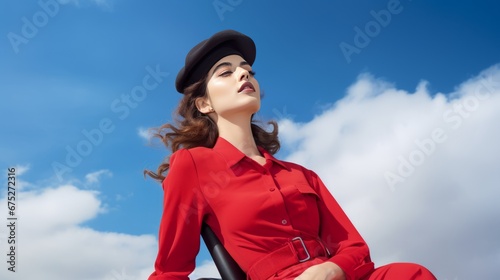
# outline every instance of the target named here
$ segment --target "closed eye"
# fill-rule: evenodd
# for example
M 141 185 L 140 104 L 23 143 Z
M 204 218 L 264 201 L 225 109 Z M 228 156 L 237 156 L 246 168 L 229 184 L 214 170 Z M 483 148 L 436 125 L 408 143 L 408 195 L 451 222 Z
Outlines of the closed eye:
M 234 71 L 227 70 L 222 72 L 218 75 L 224 77 L 230 76 L 233 72 Z M 256 72 L 251 70 L 248 70 L 249 75 L 253 77 L 254 76 L 256 75 Z
M 218 76 L 223 76 L 224 77 L 229 76 L 234 72 L 230 71 L 224 71 Z

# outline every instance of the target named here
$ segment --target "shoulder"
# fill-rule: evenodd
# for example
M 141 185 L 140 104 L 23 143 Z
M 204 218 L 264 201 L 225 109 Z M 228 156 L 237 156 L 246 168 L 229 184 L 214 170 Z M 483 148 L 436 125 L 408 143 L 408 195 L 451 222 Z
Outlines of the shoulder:
M 184 182 L 186 185 L 188 181 L 194 184 L 195 183 L 198 185 L 211 178 L 210 174 L 227 168 L 227 165 L 217 157 L 215 152 L 212 149 L 203 147 L 197 147 L 193 148 L 182 148 L 173 153 L 170 157 L 170 167 L 165 180 L 176 180 Z
M 192 148 L 182 148 L 178 150 L 173 153 L 172 154 L 170 158 L 173 159 L 180 158 L 191 157 L 202 154 L 210 153 L 212 150 L 212 149 L 204 147 L 196 147 Z
M 175 165 L 182 165 L 184 166 L 188 164 L 191 165 L 196 165 L 203 164 L 207 160 L 213 159 L 213 150 L 209 148 L 203 147 L 197 147 L 193 148 L 182 148 L 173 153 L 170 158 L 170 164 L 172 168 Z
M 203 173 L 206 166 L 211 166 L 205 161 L 199 161 L 199 155 L 207 152 L 207 148 L 182 148 L 172 153 L 169 159 L 169 168 L 168 173 L 163 182 L 163 184 L 171 184 L 175 185 L 178 183 L 182 183 L 179 185 L 185 185 L 190 183 L 197 184 L 199 179 L 200 172 Z
M 309 172 L 310 170 L 303 166 L 299 164 L 292 162 L 280 160 L 281 163 L 285 166 L 292 170 L 296 171 L 305 172 Z
M 205 147 L 193 147 L 195 148 L 184 149 L 190 152 L 191 154 L 195 155 L 208 154 L 213 153 L 213 149 Z
M 282 164 L 289 168 L 292 172 L 301 173 L 305 178 L 311 186 L 316 185 L 316 182 L 320 179 L 316 172 L 302 165 L 296 163 L 285 161 L 280 161 Z
M 176 165 L 182 165 L 192 161 L 192 157 L 190 153 L 187 149 L 186 149 L 183 148 L 176 151 L 171 155 L 169 160 L 170 162 L 170 168 L 171 168 Z
M 282 164 L 287 167 L 290 171 L 296 173 L 300 173 L 304 175 L 309 182 L 312 177 L 314 177 L 318 176 L 311 170 L 307 168 L 300 164 L 292 162 L 280 160 L 281 164 Z

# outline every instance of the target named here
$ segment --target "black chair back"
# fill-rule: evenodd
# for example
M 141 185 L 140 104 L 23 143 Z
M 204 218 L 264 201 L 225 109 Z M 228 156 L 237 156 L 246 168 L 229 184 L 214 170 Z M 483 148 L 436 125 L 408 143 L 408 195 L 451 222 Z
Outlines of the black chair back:
M 215 234 L 207 224 L 203 224 L 201 232 L 202 237 L 212 257 L 221 276 L 222 280 L 246 280 L 246 275 L 239 266 L 233 259 L 223 246 L 222 244 Z

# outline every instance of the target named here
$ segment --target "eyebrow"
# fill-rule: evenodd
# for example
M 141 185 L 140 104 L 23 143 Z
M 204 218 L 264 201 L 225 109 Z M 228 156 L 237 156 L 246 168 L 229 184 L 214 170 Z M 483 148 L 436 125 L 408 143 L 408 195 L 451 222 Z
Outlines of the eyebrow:
M 215 67 L 213 71 L 212 70 L 212 75 L 220 68 L 226 66 L 232 66 L 232 63 L 228 62 L 223 62 L 221 63 Z M 240 63 L 240 67 L 241 66 L 249 65 L 249 63 L 245 61 L 241 61 Z

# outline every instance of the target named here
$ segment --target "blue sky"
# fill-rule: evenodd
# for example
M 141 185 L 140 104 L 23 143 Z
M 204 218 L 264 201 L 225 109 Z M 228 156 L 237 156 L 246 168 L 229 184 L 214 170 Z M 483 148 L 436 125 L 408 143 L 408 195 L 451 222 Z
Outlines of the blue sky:
M 150 146 L 140 132 L 172 120 L 172 114 L 181 96 L 174 89 L 174 80 L 188 50 L 196 43 L 223 29 L 235 29 L 252 37 L 257 44 L 257 58 L 253 68 L 265 93 L 259 118 L 285 120 L 305 127 L 348 96 L 349 89 L 364 79 L 371 85 L 414 93 L 421 81 L 426 80 L 426 92 L 430 98 L 440 95 L 450 99 L 459 86 L 500 61 L 499 4 L 495 1 L 335 1 L 186 1 L 42 0 L 38 1 L 2 1 L 0 11 L 2 39 L 0 43 L 0 90 L 2 97 L 0 104 L 2 138 L 0 149 L 2 171 L 13 166 L 28 170 L 19 177 L 24 183 L 21 191 L 36 195 L 48 189 L 70 184 L 85 192 L 94 193 L 101 206 L 92 218 L 84 219 L 76 225 L 100 232 L 113 232 L 134 236 L 151 235 L 156 236 L 161 213 L 162 191 L 157 183 L 142 176 L 143 169 L 155 169 L 168 152 L 155 141 Z M 297 135 L 286 134 L 287 143 L 279 154 L 280 158 L 296 158 L 294 152 L 302 147 L 294 139 Z M 441 269 L 440 274 L 450 279 L 463 276 Z M 148 74 L 150 89 L 138 92 Z M 387 114 L 402 108 L 387 106 Z M 206 252 L 202 251 L 199 260 L 209 259 Z M 65 172 L 55 170 L 54 165 L 66 167 Z M 349 46 L 350 53 L 340 46 Z M 121 269 L 115 266 L 108 271 Z

